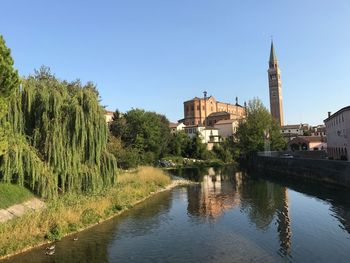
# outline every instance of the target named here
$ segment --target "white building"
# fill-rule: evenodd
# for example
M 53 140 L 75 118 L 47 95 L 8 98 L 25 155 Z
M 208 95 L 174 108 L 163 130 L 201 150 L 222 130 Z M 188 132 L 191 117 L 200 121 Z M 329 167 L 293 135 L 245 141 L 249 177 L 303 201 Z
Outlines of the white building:
M 174 133 L 178 131 L 184 130 L 184 127 L 186 127 L 184 123 L 169 123 L 169 127 L 171 131 L 171 133 Z
M 316 125 L 318 126 L 313 126 L 311 129 L 311 136 L 317 136 L 326 137 L 326 129 L 325 125 Z
M 211 150 L 215 143 L 220 143 L 218 129 L 210 127 L 206 127 L 198 125 L 192 125 L 190 126 L 185 126 L 184 129 L 185 133 L 192 139 L 193 138 L 198 134 L 201 139 L 202 143 L 206 143 L 209 150 Z
M 289 139 L 290 140 L 291 140 L 299 136 L 303 136 L 305 131 L 309 130 L 310 128 L 311 127 L 307 124 L 304 124 L 300 123 L 302 124 L 290 125 L 285 125 L 281 127 L 281 132 L 284 137 Z
M 238 120 L 230 119 L 228 120 L 221 120 L 215 123 L 214 128 L 216 128 L 218 129 L 218 133 L 220 137 L 225 138 L 232 136 L 236 131 L 239 124 L 239 122 Z
M 109 124 L 112 120 L 114 112 L 110 111 L 105 111 L 105 116 L 107 124 Z
M 350 160 L 349 150 L 350 144 L 350 105 L 341 109 L 334 114 L 328 113 L 328 118 L 324 120 L 326 127 L 326 131 L 328 147 L 328 154 L 329 158 L 339 160 Z

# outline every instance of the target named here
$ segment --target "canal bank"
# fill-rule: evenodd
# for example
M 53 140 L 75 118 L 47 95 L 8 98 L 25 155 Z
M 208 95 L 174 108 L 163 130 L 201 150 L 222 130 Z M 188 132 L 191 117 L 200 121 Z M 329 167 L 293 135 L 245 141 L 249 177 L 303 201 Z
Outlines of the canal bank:
M 121 215 L 71 237 L 64 238 L 56 244 L 56 254 L 50 257 L 46 255 L 43 248 L 34 249 L 26 253 L 11 258 L 5 263 L 32 263 L 53 262 L 57 263 L 90 262 L 102 263 L 107 262 L 141 262 L 145 263 L 180 262 L 201 262 L 205 263 L 224 262 L 349 262 L 350 240 L 350 193 L 345 189 L 332 190 L 322 186 L 295 182 L 291 187 L 288 183 L 281 184 L 266 177 L 258 177 L 248 172 L 225 168 L 223 169 L 184 169 L 181 173 L 186 178 L 193 178 L 194 174 L 201 183 L 165 191 L 149 198 Z M 79 239 L 74 242 L 74 236 Z
M 280 177 L 283 176 L 301 180 L 315 181 L 345 187 L 350 187 L 350 162 L 327 160 L 320 160 L 301 158 L 288 158 L 264 156 L 257 156 L 251 156 L 248 162 L 248 167 L 258 173 L 271 176 L 276 176 Z
M 46 207 L 43 211 L 32 212 L 15 219 L 0 224 L 0 259 L 4 259 L 46 244 L 57 241 L 66 236 L 76 234 L 121 214 L 131 209 L 136 205 L 161 192 L 167 191 L 178 186 L 190 184 L 191 182 L 182 178 L 172 177 L 172 179 L 165 173 L 159 169 L 148 167 L 142 167 L 137 171 L 130 173 L 119 175 L 116 187 L 97 195 L 66 195 L 61 198 L 47 202 Z

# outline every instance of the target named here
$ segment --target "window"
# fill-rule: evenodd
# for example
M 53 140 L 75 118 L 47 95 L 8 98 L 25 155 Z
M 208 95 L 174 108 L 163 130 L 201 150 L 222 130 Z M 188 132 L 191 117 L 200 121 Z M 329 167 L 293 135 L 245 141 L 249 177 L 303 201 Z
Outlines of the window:
M 199 111 L 200 110 L 200 106 L 198 104 L 197 106 L 197 110 Z

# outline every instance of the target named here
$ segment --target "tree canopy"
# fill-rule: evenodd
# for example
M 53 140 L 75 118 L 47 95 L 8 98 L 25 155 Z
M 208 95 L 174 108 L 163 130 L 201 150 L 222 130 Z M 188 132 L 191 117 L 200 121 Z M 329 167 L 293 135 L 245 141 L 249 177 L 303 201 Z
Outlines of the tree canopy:
M 113 119 L 110 125 L 110 130 L 113 135 L 121 139 L 124 147 L 137 150 L 138 151 L 141 163 L 151 164 L 166 154 L 168 150 L 167 148 L 170 137 L 169 122 L 165 116 L 160 114 L 139 109 L 133 109 L 122 115 L 118 110 L 114 114 Z
M 265 145 L 269 145 L 270 150 L 280 150 L 285 149 L 286 143 L 282 136 L 280 131 L 280 127 L 276 120 L 274 120 L 269 112 L 258 98 L 249 101 L 247 108 L 247 115 L 246 119 L 241 121 L 238 128 L 236 133 L 236 137 L 241 154 L 248 154 L 264 150 Z
M 8 146 L 8 140 L 6 131 L 8 130 L 8 125 L 3 119 L 7 111 L 7 101 L 9 97 L 14 91 L 15 89 L 19 87 L 19 79 L 18 72 L 13 67 L 14 62 L 11 56 L 10 50 L 6 45 L 3 37 L 0 34 L 0 126 L 0 156 L 4 154 Z
M 91 191 L 96 191 L 113 184 L 115 179 L 116 165 L 115 157 L 106 150 L 108 131 L 104 115 L 104 110 L 99 104 L 97 95 L 90 85 L 82 86 L 79 81 L 73 82 L 61 81 L 54 77 L 47 68 L 42 68 L 34 75 L 22 80 L 22 89 L 17 88 L 8 103 L 9 111 L 6 117 L 12 135 L 9 150 L 3 157 L 0 164 L 0 180 L 17 183 L 29 187 L 41 196 L 50 197 L 57 195 L 58 190 L 63 192 L 70 191 L 82 192 Z

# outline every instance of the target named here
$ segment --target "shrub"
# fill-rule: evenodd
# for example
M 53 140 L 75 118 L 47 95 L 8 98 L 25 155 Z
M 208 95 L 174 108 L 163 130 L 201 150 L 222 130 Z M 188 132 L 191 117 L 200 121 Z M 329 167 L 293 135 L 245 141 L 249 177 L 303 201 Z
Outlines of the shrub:
M 100 218 L 101 218 L 99 214 L 96 213 L 93 209 L 89 208 L 84 210 L 81 216 L 81 222 L 85 225 L 87 225 L 98 222 Z
M 51 241 L 55 241 L 59 240 L 63 237 L 63 233 L 62 228 L 60 225 L 56 224 L 55 225 L 51 227 L 50 231 L 47 233 L 46 238 Z

